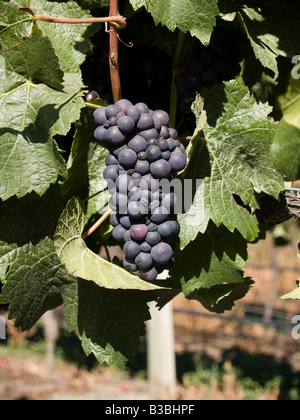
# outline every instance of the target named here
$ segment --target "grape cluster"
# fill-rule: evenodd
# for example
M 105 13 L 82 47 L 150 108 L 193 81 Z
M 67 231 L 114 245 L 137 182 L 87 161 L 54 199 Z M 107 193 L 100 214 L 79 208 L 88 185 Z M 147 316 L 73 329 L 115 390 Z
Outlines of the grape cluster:
M 106 158 L 106 167 L 103 174 L 108 183 L 108 189 L 111 194 L 110 206 L 114 212 L 111 216 L 110 221 L 114 228 L 112 234 L 115 240 L 125 242 L 123 249 L 125 256 L 123 263 L 124 268 L 133 273 L 138 273 L 141 279 L 148 281 L 154 281 L 161 272 L 172 267 L 173 261 L 173 253 L 170 243 L 172 236 L 178 233 L 179 228 L 177 222 L 171 219 L 170 215 L 176 203 L 176 196 L 168 187 L 169 182 L 173 179 L 175 174 L 185 168 L 187 159 L 184 147 L 178 139 L 178 132 L 169 126 L 169 115 L 163 110 L 152 111 L 146 104 L 141 102 L 134 105 L 126 99 L 122 99 L 107 107 L 100 107 L 94 113 L 94 119 L 97 126 L 94 134 L 95 138 L 107 147 L 110 153 Z
M 191 104 L 195 101 L 196 93 L 200 93 L 206 89 L 211 89 L 215 84 L 230 80 L 240 73 L 241 69 L 239 62 L 240 53 L 238 47 L 239 33 L 235 30 L 231 28 L 227 29 L 217 26 L 214 31 L 209 46 L 205 47 L 199 43 L 193 46 L 187 58 L 184 71 L 178 74 L 175 79 L 175 84 L 177 89 L 177 93 L 180 100 L 179 105 L 180 110 L 184 113 L 191 113 Z

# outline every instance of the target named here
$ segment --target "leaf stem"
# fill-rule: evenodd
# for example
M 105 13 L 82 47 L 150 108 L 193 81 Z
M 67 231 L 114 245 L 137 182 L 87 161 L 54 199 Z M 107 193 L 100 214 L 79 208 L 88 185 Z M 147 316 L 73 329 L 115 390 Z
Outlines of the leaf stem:
M 181 55 L 183 50 L 185 39 L 185 35 L 184 33 L 180 31 L 179 34 L 176 51 L 173 64 L 172 84 L 171 93 L 171 101 L 169 113 L 170 117 L 170 125 L 174 128 L 176 124 L 177 108 L 177 90 L 174 82 L 175 80 L 176 75 L 179 73 L 180 69 Z
M 107 22 L 113 24 L 111 25 L 116 25 L 121 28 L 125 28 L 126 26 L 126 20 L 123 16 L 119 15 L 104 17 L 80 18 L 59 18 L 47 16 L 37 14 L 33 16 L 36 21 L 40 21 L 52 23 L 69 24 L 78 24 L 101 23 L 105 23 Z
M 32 17 L 29 17 L 19 21 L 12 23 L 8 25 L 0 31 L 0 35 L 1 34 L 12 27 L 16 25 L 21 24 L 27 22 L 33 21 L 34 19 L 33 15 Z
M 112 210 L 107 210 L 102 216 L 89 230 L 82 234 L 82 239 L 85 239 L 97 230 L 104 221 L 112 214 Z
M 84 102 L 85 106 L 89 108 L 96 109 L 100 107 L 100 105 L 92 104 L 94 103 Z
M 107 17 L 102 17 L 80 18 L 71 18 L 57 17 L 47 16 L 39 14 L 35 14 L 30 8 L 20 8 L 19 10 L 29 13 L 32 17 L 28 18 L 24 20 L 10 25 L 10 26 L 32 20 L 37 21 L 41 21 L 50 23 L 67 24 L 79 24 L 102 23 L 110 23 L 114 28 L 114 25 L 120 28 L 126 28 L 126 18 L 120 15 L 118 11 L 114 14 L 111 14 Z

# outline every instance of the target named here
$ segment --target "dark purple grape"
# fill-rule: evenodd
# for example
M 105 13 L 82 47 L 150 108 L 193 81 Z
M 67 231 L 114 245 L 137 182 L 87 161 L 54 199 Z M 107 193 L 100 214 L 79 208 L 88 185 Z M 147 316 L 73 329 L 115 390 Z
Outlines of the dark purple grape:
M 154 122 L 152 116 L 148 113 L 142 113 L 137 124 L 137 129 L 141 131 L 147 130 L 153 128 L 154 128 Z
M 158 117 L 161 122 L 161 125 L 166 126 L 168 126 L 170 119 L 169 121 L 169 116 L 167 112 L 163 110 L 157 110 L 152 114 L 156 117 Z
M 219 77 L 217 71 L 212 68 L 210 68 L 210 69 L 204 72 L 202 76 L 204 84 L 207 85 L 213 85 L 218 83 L 219 79 Z
M 93 90 L 88 93 L 87 93 L 85 97 L 86 101 L 92 102 L 93 101 L 100 98 L 100 97 L 99 93 Z
M 154 128 L 150 128 L 152 129 L 143 130 L 145 131 L 140 131 L 140 135 L 147 140 L 151 139 L 152 138 L 158 137 L 158 131 Z
M 132 150 L 128 148 L 128 149 L 123 150 L 119 153 L 118 158 L 119 163 L 124 167 L 126 168 L 130 168 L 134 167 L 137 161 L 137 154 Z
M 147 243 L 151 246 L 154 246 L 161 242 L 161 238 L 160 234 L 156 231 L 149 231 L 145 239 Z
M 155 281 L 158 275 L 158 272 L 156 268 L 154 267 L 144 270 L 140 270 L 139 272 L 139 276 L 142 280 L 150 282 Z
M 138 268 L 145 270 L 145 269 L 149 269 L 153 265 L 153 261 L 152 257 L 150 253 L 140 252 L 138 256 L 135 258 L 135 262 Z
M 143 242 L 140 246 L 141 251 L 147 253 L 149 253 L 150 252 L 152 247 L 151 246 L 149 243 L 145 242 Z
M 143 175 L 147 175 L 145 174 L 149 173 L 150 167 L 150 165 L 148 161 L 146 160 L 137 160 L 136 164 L 134 169 L 140 174 Z
M 100 126 L 104 124 L 107 120 L 106 113 L 106 108 L 104 107 L 99 107 L 94 111 L 93 115 L 95 123 Z
M 138 268 L 136 264 L 134 259 L 130 259 L 126 257 L 123 260 L 123 266 L 126 270 L 131 272 L 133 273 L 138 271 Z
M 146 149 L 146 157 L 148 161 L 149 162 L 153 162 L 157 160 L 161 159 L 162 155 L 161 149 L 157 146 L 154 145 L 150 146 Z
M 162 126 L 161 130 L 159 134 L 159 138 L 161 138 L 168 139 L 170 136 L 169 128 L 166 126 Z
M 119 109 L 119 110 L 125 114 L 127 111 L 127 109 L 133 105 L 129 100 L 125 99 L 122 99 L 118 100 L 115 104 Z
M 107 139 L 108 130 L 103 127 L 104 126 L 100 126 L 96 128 L 94 132 L 94 136 L 98 141 L 103 142 L 101 141 L 106 141 Z
M 130 231 L 131 237 L 133 241 L 144 241 L 148 233 L 148 229 L 146 225 L 144 224 L 135 224 L 131 226 Z
M 148 113 L 149 111 L 149 107 L 145 104 L 146 103 L 140 102 L 135 105 L 140 111 L 142 115 L 142 113 Z
M 142 136 L 136 135 L 128 142 L 128 147 L 136 152 L 137 154 L 146 150 L 147 146 L 147 142 Z
M 117 106 L 113 105 L 109 105 L 106 109 L 106 114 L 107 120 L 108 120 L 113 117 L 117 117 L 116 116 L 120 110 Z
M 131 116 L 129 117 L 133 118 L 134 122 L 137 123 L 141 115 L 141 113 L 140 109 L 136 106 L 130 105 L 132 106 L 128 106 L 126 111 L 126 115 Z
M 116 181 L 119 175 L 118 166 L 116 165 L 110 165 L 104 169 L 103 174 L 104 179 L 109 180 Z
M 163 265 L 167 264 L 171 261 L 173 252 L 171 247 L 168 243 L 161 242 L 153 247 L 151 251 L 151 255 L 155 264 L 159 265 Z
M 133 223 L 132 222 L 132 221 L 129 216 L 125 215 L 120 215 L 119 220 L 120 224 L 126 229 L 130 229 Z
M 177 230 L 175 226 L 172 222 L 173 221 L 167 221 L 159 225 L 158 226 L 157 231 L 160 235 L 163 240 L 167 240 L 171 238 L 176 232 L 177 234 Z
M 130 259 L 135 259 L 140 252 L 141 252 L 141 248 L 139 244 L 136 242 L 131 240 L 127 242 L 126 242 L 123 248 L 123 251 L 126 257 Z
M 120 225 L 118 225 L 113 229 L 112 233 L 112 237 L 117 241 L 122 241 L 123 239 L 123 237 L 126 231 L 127 230 Z
M 150 171 L 153 177 L 157 179 L 160 179 L 167 178 L 170 176 L 172 169 L 172 168 L 170 165 L 170 163 L 162 159 L 160 159 L 150 164 Z M 170 160 L 172 157 L 171 155 L 171 157 Z
M 112 214 L 111 214 L 110 218 L 110 222 L 113 227 L 115 227 L 119 225 L 120 224 L 119 219 L 119 218 L 118 214 L 114 213 Z
M 117 120 L 117 125 L 120 131 L 123 133 L 127 134 L 131 132 L 135 126 L 135 122 L 132 117 L 126 115 L 121 117 Z
M 194 92 L 199 90 L 203 83 L 202 78 L 200 75 L 194 74 L 189 74 L 187 77 L 186 81 L 186 85 L 189 91 L 194 91 Z
M 167 209 L 167 208 L 161 206 L 161 207 L 156 208 L 153 213 L 150 217 L 150 221 L 156 224 L 160 224 L 164 222 L 168 219 L 169 213 Z
M 123 143 L 126 139 L 126 136 L 121 132 L 117 126 L 113 126 L 107 129 L 107 141 L 112 145 L 119 145 Z
M 187 161 L 185 154 L 175 150 L 176 151 L 172 152 L 171 156 L 168 162 L 170 164 L 172 171 L 178 172 L 184 169 L 186 165 Z
M 162 152 L 169 150 L 169 145 L 166 139 L 160 139 L 158 143 L 158 146 Z

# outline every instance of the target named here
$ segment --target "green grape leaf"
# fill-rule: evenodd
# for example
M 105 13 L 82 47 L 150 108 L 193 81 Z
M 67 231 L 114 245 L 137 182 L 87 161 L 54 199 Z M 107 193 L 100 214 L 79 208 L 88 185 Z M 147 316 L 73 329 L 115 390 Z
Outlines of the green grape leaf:
M 244 267 L 248 257 L 246 240 L 236 231 L 232 233 L 222 225 L 218 228 L 211 221 L 204 234 L 199 234 L 194 241 L 190 242 L 182 251 L 178 250 L 175 254 L 175 265 L 171 273 L 172 280 L 180 281 L 182 286 L 182 290 L 186 296 L 190 295 L 196 291 L 206 289 L 214 291 L 215 286 L 238 284 L 244 282 L 242 268 Z M 214 304 L 218 302 L 213 295 L 213 300 Z
M 66 164 L 58 151 L 55 143 L 51 138 L 56 134 L 65 135 L 70 129 L 71 123 L 79 118 L 80 110 L 84 105 L 81 99 L 75 99 L 76 95 L 58 92 L 41 83 L 37 85 L 19 75 L 10 76 L 7 69 L 8 78 L 0 87 L 0 197 L 5 200 L 14 195 L 21 197 L 33 191 L 42 194 L 48 189 L 50 184 L 55 183 L 59 176 L 67 176 Z
M 293 58 L 298 52 L 298 47 L 300 42 L 299 23 L 298 2 L 293 0 L 288 5 L 280 0 L 265 0 L 263 3 L 255 2 L 246 3 L 233 0 L 222 0 L 219 4 L 220 12 L 226 15 L 236 13 L 237 18 L 248 38 L 256 57 L 260 62 L 262 66 L 273 71 L 276 78 L 278 75 L 278 67 L 277 58 L 280 56 Z
M 38 197 L 32 194 L 21 200 L 14 198 L 0 204 L 0 267 L 5 269 L 4 286 L 0 299 L 1 303 L 10 303 L 9 313 L 10 319 L 15 319 L 15 325 L 20 327 L 24 330 L 30 329 L 46 311 L 61 304 L 61 298 L 59 292 L 61 286 L 71 281 L 71 277 L 66 271 L 56 255 L 51 237 L 55 229 L 59 215 L 64 207 L 57 201 Z
M 154 292 L 145 292 L 134 290 L 111 290 L 99 287 L 93 282 L 89 282 L 78 278 L 77 281 L 67 285 L 61 289 L 64 306 L 64 313 L 69 330 L 75 330 L 81 340 L 82 346 L 87 355 L 93 353 L 99 363 L 106 363 L 124 368 L 126 360 L 133 356 L 140 341 L 140 337 L 146 334 L 144 322 L 150 319 L 149 309 L 147 303 L 156 299 Z
M 257 218 L 252 213 L 258 206 L 256 193 L 264 192 L 277 198 L 284 187 L 283 179 L 280 174 L 275 171 L 270 154 L 270 149 L 277 124 L 268 117 L 270 106 L 261 103 L 257 104 L 245 86 L 240 86 L 234 81 L 230 81 L 203 93 L 207 122 L 201 131 L 202 124 L 195 131 L 189 151 L 189 163 L 184 175 L 186 179 L 199 180 L 195 194 L 189 199 L 190 203 L 184 214 L 179 215 L 181 247 L 184 248 L 188 243 L 196 238 L 199 232 L 204 234 L 211 219 L 218 227 L 222 224 L 233 233 L 236 228 L 246 240 L 251 241 L 258 237 L 259 230 Z M 197 120 L 204 120 L 197 113 L 197 108 L 201 110 L 203 106 L 197 106 L 197 102 L 203 100 L 198 96 L 195 104 L 196 116 Z
M 171 32 L 178 28 L 183 32 L 190 32 L 192 36 L 197 37 L 204 45 L 208 45 L 214 27 L 216 23 L 216 16 L 219 14 L 217 2 L 216 0 L 210 0 L 208 1 L 202 0 L 130 0 L 131 6 L 136 10 L 144 6 L 153 17 L 156 24 L 161 24 L 166 26 Z
M 67 206 L 60 218 L 54 237 L 54 241 L 55 249 L 60 260 L 65 266 L 68 272 L 74 276 L 96 283 L 98 286 L 110 289 L 133 289 L 146 291 L 149 290 L 159 290 L 161 287 L 140 280 L 138 276 L 133 275 L 118 266 L 103 259 L 88 249 L 82 237 L 83 230 L 85 226 L 85 215 L 81 204 L 78 199 L 73 198 L 69 201 Z
M 300 103 L 300 78 L 298 75 L 299 64 L 293 68 L 288 87 L 287 92 L 283 95 L 279 97 L 279 102 L 282 110 L 283 116 L 277 128 L 271 151 L 275 167 L 281 172 L 287 181 L 294 181 L 300 178 L 300 119 L 299 115 Z

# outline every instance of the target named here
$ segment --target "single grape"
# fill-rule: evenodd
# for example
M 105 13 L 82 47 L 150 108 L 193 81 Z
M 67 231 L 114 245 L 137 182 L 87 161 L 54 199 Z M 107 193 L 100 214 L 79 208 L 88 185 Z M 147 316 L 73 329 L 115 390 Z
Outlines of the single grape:
M 137 160 L 134 170 L 135 169 L 139 174 L 144 175 L 148 173 L 150 169 L 150 165 L 148 161 L 146 160 Z
M 127 107 L 126 114 L 127 115 L 129 116 L 134 120 L 135 124 L 137 123 L 141 115 L 141 111 L 140 110 L 137 106 L 131 105 Z
M 130 259 L 134 259 L 139 255 L 141 251 L 141 246 L 136 242 L 131 240 L 127 242 L 126 242 L 123 248 L 123 251 L 126 257 Z
M 171 261 L 173 252 L 171 246 L 165 242 L 161 242 L 153 247 L 151 251 L 151 255 L 155 264 L 159 265 L 163 265 L 167 264 Z
M 155 267 L 151 267 L 151 268 L 144 270 L 140 270 L 139 272 L 139 276 L 142 280 L 150 282 L 155 281 L 158 275 L 158 272 L 156 268 Z
M 108 121 L 111 117 L 115 117 L 118 113 L 121 110 L 115 105 L 109 105 L 106 109 L 106 116 Z
M 87 93 L 85 97 L 86 101 L 92 102 L 93 101 L 100 98 L 100 97 L 99 93 L 93 90 L 88 93 Z
M 103 127 L 104 126 L 100 126 L 96 128 L 94 132 L 94 136 L 98 141 L 103 142 L 101 141 L 106 141 L 107 139 L 108 130 Z
M 172 171 L 177 172 L 178 172 L 184 169 L 186 165 L 187 161 L 186 155 L 182 153 L 177 151 L 174 151 L 171 155 L 171 156 L 168 162 L 170 166 Z
M 156 117 L 158 117 L 161 122 L 162 125 L 167 126 L 168 126 L 170 119 L 169 121 L 169 116 L 167 112 L 163 110 L 157 110 L 152 114 Z
M 126 168 L 133 168 L 135 165 L 137 161 L 137 155 L 133 150 L 129 149 L 125 149 L 120 152 L 118 156 L 118 160 L 121 165 Z
M 146 236 L 145 240 L 150 246 L 154 246 L 161 242 L 161 238 L 160 234 L 156 231 L 149 231 Z
M 147 146 L 147 142 L 142 136 L 136 135 L 128 142 L 128 147 L 138 154 L 138 153 L 143 152 L 145 151 L 148 145 Z
M 104 179 L 109 180 L 116 181 L 119 175 L 118 166 L 116 165 L 110 165 L 104 169 L 103 174 Z
M 126 257 L 123 260 L 123 266 L 126 270 L 131 272 L 133 273 L 138 271 L 138 268 L 136 264 L 134 259 L 130 259 Z
M 107 120 L 106 113 L 106 108 L 104 107 L 99 107 L 94 111 L 93 115 L 95 123 L 100 126 L 104 124 Z
M 120 224 L 126 229 L 130 229 L 133 223 L 131 219 L 128 215 L 120 215 L 119 220 Z
M 157 160 L 161 159 L 162 155 L 161 149 L 157 146 L 153 145 L 151 146 L 149 146 L 146 150 L 146 157 L 149 162 L 153 162 Z
M 159 233 L 163 240 L 167 240 L 171 238 L 176 232 L 177 230 L 173 223 L 171 221 L 167 221 L 163 223 L 159 225 L 158 224 L 157 232 Z
M 107 131 L 107 141 L 112 145 L 119 145 L 123 143 L 126 139 L 126 136 L 121 132 L 117 126 L 111 126 Z
M 117 120 L 117 125 L 120 131 L 123 133 L 127 134 L 131 132 L 135 126 L 135 121 L 129 116 L 123 116 Z
M 153 177 L 157 179 L 160 179 L 167 178 L 170 176 L 172 169 L 172 168 L 170 165 L 170 163 L 162 159 L 160 159 L 150 164 L 150 171 Z M 172 157 L 171 155 L 171 157 L 170 160 Z
M 153 262 L 153 261 L 152 257 L 150 253 L 140 252 L 138 256 L 135 259 L 135 264 L 136 264 L 138 268 L 143 269 L 143 270 L 148 269 L 152 266 Z
M 140 102 L 135 105 L 138 109 L 139 109 L 141 113 L 147 113 L 149 112 L 149 108 L 145 103 L 141 102 Z
M 148 233 L 148 229 L 146 225 L 144 224 L 135 224 L 131 226 L 130 231 L 131 237 L 133 241 L 144 241 Z
M 114 228 L 112 232 L 112 237 L 117 241 L 122 241 L 123 239 L 123 237 L 126 231 L 125 227 L 124 229 L 120 224 L 115 227 Z
M 154 210 L 153 214 L 151 214 L 149 218 L 151 222 L 155 223 L 156 224 L 160 224 L 164 222 L 168 219 L 169 213 L 167 209 L 167 208 L 160 206 Z
M 127 111 L 127 109 L 133 105 L 129 100 L 125 99 L 122 99 L 118 100 L 115 104 L 119 109 L 119 110 L 125 114 Z
M 148 113 L 142 113 L 137 124 L 137 129 L 141 131 L 147 130 L 153 128 L 154 128 L 154 122 L 152 116 Z
M 146 242 L 143 242 L 140 246 L 140 250 L 143 252 L 147 253 L 151 252 L 151 248 L 152 248 L 150 244 Z

